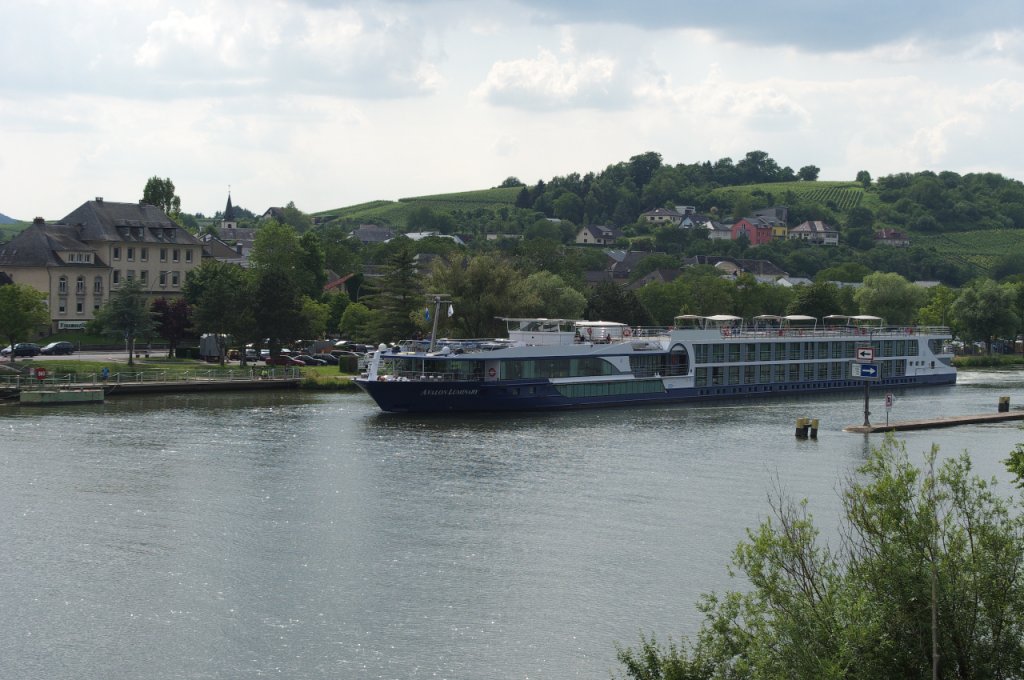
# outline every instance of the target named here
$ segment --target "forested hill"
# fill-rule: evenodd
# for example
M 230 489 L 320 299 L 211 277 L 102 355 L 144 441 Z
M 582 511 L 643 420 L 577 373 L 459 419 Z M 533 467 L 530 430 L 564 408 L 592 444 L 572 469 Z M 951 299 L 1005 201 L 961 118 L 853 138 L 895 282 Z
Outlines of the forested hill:
M 665 165 L 660 154 L 651 151 L 608 166 L 600 172 L 573 173 L 527 184 L 511 176 L 492 189 L 366 203 L 317 214 L 322 222 L 350 228 L 360 223 L 375 223 L 409 231 L 435 231 L 479 237 L 486 233 L 530 234 L 540 217 L 562 219 L 562 241 L 570 242 L 577 226 L 595 224 L 620 228 L 632 247 L 639 249 L 663 248 L 667 235 L 639 220 L 642 212 L 658 207 L 690 206 L 710 219 L 728 223 L 762 208 L 786 205 L 791 228 L 806 220 L 819 220 L 839 229 L 842 252 L 871 250 L 876 232 L 887 228 L 909 236 L 915 248 L 962 271 L 956 278 L 991 272 L 1007 266 L 1007 261 L 1024 262 L 1024 183 L 995 173 L 909 172 L 873 178 L 866 169 L 844 181 L 819 181 L 817 167 L 809 164 L 798 171 L 780 166 L 764 151 L 751 151 L 738 163 L 729 158 L 690 164 Z M 930 267 L 919 274 L 945 277 L 940 268 Z M 793 267 L 794 271 L 811 271 L 806 267 Z M 683 245 L 684 253 L 694 249 Z
M 573 173 L 527 184 L 512 176 L 493 189 L 387 201 L 377 201 L 319 213 L 332 217 L 384 222 L 402 228 L 415 208 L 430 208 L 437 214 L 455 214 L 461 217 L 459 228 L 472 227 L 472 214 L 482 209 L 519 208 L 570 221 L 575 225 L 598 224 L 622 228 L 635 223 L 642 212 L 658 207 L 693 206 L 699 213 L 723 220 L 742 217 L 759 208 L 787 205 L 791 227 L 806 219 L 821 220 L 839 227 L 889 228 L 923 234 L 999 229 L 1024 229 L 1024 183 L 994 173 L 906 172 L 873 179 L 866 169 L 845 181 L 818 181 L 818 167 L 809 164 L 796 172 L 775 162 L 764 151 L 751 151 L 738 163 L 729 158 L 690 164 L 665 165 L 659 153 L 648 152 L 611 165 L 599 172 Z
M 18 222 L 18 221 L 5 215 L 2 213 L 0 213 L 0 224 L 12 224 Z

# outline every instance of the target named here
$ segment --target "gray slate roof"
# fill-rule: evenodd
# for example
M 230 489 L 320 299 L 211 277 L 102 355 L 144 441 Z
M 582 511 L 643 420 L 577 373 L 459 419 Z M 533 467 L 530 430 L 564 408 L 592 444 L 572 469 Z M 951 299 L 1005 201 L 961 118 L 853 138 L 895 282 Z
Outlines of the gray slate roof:
M 200 243 L 196 237 L 175 223 L 158 207 L 146 204 L 109 202 L 100 199 L 86 202 L 62 219 L 64 223 L 80 228 L 78 238 L 83 241 L 114 241 L 195 245 Z
M 19 234 L 4 246 L 0 247 L 0 266 L 38 267 L 59 266 L 65 264 L 57 257 L 56 252 L 74 251 L 94 253 L 92 264 L 75 263 L 80 267 L 84 266 L 107 267 L 95 253 L 95 249 L 84 243 L 77 238 L 79 230 L 66 224 L 48 224 L 34 223 Z

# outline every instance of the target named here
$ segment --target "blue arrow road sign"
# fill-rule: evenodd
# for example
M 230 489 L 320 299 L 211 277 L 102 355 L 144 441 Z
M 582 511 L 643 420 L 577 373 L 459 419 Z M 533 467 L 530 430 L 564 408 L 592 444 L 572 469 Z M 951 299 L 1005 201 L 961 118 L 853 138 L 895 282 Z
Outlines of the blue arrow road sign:
M 869 363 L 851 363 L 851 374 L 853 378 L 859 378 L 865 380 L 877 380 L 879 377 L 879 368 L 877 364 Z

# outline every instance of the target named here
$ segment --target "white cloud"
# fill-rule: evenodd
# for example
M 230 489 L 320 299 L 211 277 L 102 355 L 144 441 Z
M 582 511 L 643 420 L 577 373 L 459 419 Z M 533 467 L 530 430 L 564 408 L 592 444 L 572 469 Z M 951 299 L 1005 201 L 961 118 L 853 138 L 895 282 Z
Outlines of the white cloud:
M 368 200 L 493 186 L 511 174 L 530 181 L 576 171 L 584 173 L 653 149 L 669 163 L 689 163 L 764 150 L 783 166 L 819 165 L 822 179 L 850 179 L 863 168 L 874 176 L 915 170 L 993 171 L 1024 179 L 1024 141 L 1018 131 L 1024 96 L 1024 34 L 1017 0 L 985 0 L 969 12 L 944 0 L 850 6 L 789 0 L 776 7 L 742 0 L 727 11 L 712 3 L 661 0 L 631 5 L 603 0 L 508 0 L 391 2 L 387 0 L 217 0 L 84 0 L 56 5 L 29 1 L 8 4 L 0 30 L 0 127 L 5 153 L 0 159 L 0 212 L 20 217 L 60 216 L 94 195 L 135 201 L 148 176 L 172 177 L 189 212 L 221 209 L 229 183 L 238 203 L 255 210 L 293 200 L 302 210 L 320 210 Z
M 477 91 L 478 96 L 493 104 L 537 110 L 583 107 L 617 108 L 625 105 L 628 94 L 619 82 L 617 62 L 612 58 L 600 56 L 560 59 L 548 50 L 540 49 L 537 57 L 497 62 L 491 66 L 486 78 Z

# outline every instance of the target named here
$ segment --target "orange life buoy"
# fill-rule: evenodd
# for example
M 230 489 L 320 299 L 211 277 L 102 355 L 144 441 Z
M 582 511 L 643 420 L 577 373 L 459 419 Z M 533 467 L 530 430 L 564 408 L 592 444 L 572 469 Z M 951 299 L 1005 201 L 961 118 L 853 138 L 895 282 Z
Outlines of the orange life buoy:
M 730 336 L 730 328 L 726 327 L 722 329 L 722 335 L 726 337 Z
M 623 331 L 623 336 L 626 337 L 630 337 L 631 335 L 631 329 L 626 327 Z
M 496 373 L 495 367 L 494 369 L 493 367 L 488 370 L 488 373 L 489 377 L 495 377 Z

